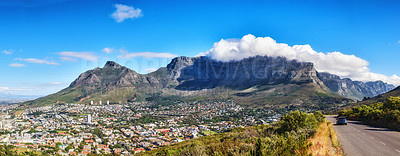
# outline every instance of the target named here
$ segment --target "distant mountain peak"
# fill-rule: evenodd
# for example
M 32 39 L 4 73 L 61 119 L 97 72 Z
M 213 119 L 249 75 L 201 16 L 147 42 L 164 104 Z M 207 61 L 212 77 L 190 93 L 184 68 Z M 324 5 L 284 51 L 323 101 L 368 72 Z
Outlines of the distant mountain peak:
M 321 81 L 331 90 L 337 93 L 342 96 L 353 99 L 358 100 L 364 99 L 362 98 L 365 97 L 373 97 L 387 92 L 391 90 L 395 87 L 394 85 L 385 83 L 381 81 L 374 81 L 368 82 L 354 81 L 349 78 L 340 78 L 339 76 L 332 74 L 324 72 L 320 72 L 322 73 L 318 73 L 318 76 Z
M 123 67 L 119 64 L 113 61 L 107 61 L 103 68 L 120 68 Z

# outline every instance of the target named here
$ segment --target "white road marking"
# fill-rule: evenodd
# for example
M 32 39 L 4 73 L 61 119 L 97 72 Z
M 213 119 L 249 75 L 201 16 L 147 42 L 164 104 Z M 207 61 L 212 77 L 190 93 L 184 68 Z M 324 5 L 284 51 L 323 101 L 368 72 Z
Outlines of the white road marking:
M 365 135 L 367 134 L 363 133 L 361 134 Z
M 395 150 L 395 151 L 400 153 L 400 150 Z
M 381 142 L 380 141 L 381 144 L 386 145 L 385 143 Z
M 375 138 L 371 137 L 369 138 L 373 139 Z

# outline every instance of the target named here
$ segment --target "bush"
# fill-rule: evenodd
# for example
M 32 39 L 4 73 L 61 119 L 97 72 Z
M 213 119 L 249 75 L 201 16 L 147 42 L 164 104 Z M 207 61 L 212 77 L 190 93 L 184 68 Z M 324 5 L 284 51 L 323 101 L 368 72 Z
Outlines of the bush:
M 309 114 L 304 112 L 294 111 L 295 112 L 291 112 L 287 115 L 281 118 L 281 125 L 280 132 L 295 131 L 297 131 L 301 129 L 316 129 L 321 122 L 317 121 L 317 120 L 314 114 Z M 318 115 L 319 120 L 321 120 L 319 116 Z
M 383 103 L 378 103 L 367 106 L 368 105 L 364 105 L 353 107 L 352 109 L 344 110 L 339 111 L 339 116 L 344 116 L 350 119 L 359 120 L 363 121 L 365 123 L 374 125 L 384 127 L 400 130 L 400 97 L 390 97 Z
M 250 127 L 234 129 L 228 132 L 203 137 L 163 147 L 152 151 L 148 151 L 144 153 L 139 153 L 139 155 L 252 155 L 256 156 L 267 155 L 307 155 L 310 144 L 307 144 L 307 140 L 315 131 L 321 121 L 325 121 L 321 112 L 316 112 L 312 114 L 296 111 L 288 114 L 281 118 L 281 121 L 272 125 L 261 125 Z

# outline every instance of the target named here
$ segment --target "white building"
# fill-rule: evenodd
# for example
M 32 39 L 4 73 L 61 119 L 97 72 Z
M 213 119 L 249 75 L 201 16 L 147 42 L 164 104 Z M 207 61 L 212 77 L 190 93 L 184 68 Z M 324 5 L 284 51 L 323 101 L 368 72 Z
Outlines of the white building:
M 87 123 L 89 123 L 90 125 L 91 121 L 91 114 L 88 114 L 87 117 Z

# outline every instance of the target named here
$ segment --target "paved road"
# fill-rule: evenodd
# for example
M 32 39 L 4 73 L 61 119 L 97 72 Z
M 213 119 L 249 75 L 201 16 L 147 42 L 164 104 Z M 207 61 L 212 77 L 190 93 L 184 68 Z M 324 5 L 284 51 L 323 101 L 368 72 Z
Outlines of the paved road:
M 380 128 L 361 124 L 360 122 L 356 121 L 349 121 L 348 125 L 334 125 L 334 128 L 337 134 L 340 143 L 345 154 L 349 156 L 389 156 L 400 155 L 400 133 L 384 128 Z M 337 119 L 332 116 L 325 117 L 330 121 L 335 124 Z

